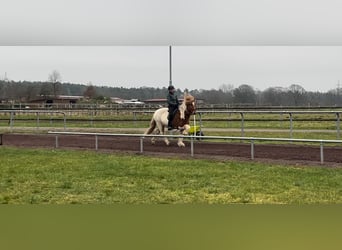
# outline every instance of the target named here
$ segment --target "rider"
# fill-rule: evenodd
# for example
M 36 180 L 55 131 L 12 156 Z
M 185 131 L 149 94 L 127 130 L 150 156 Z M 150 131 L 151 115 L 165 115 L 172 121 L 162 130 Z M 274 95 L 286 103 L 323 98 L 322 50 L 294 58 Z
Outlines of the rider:
M 172 130 L 172 122 L 174 115 L 175 111 L 178 109 L 179 103 L 177 95 L 175 92 L 175 90 L 174 86 L 170 85 L 168 88 L 168 93 L 167 97 L 168 109 L 169 114 L 168 117 L 168 130 Z

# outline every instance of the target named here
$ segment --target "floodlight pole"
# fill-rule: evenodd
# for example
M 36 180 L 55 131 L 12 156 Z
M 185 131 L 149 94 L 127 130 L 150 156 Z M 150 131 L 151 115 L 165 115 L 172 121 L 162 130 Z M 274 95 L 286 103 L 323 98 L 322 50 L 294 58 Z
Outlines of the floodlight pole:
M 169 72 L 170 76 L 169 81 L 169 86 L 173 85 L 172 84 L 172 46 L 169 46 Z

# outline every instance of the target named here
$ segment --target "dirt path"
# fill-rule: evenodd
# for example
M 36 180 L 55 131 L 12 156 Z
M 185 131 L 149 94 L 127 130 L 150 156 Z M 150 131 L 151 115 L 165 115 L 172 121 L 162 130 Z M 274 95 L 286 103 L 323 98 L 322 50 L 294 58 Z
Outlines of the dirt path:
M 274 162 L 295 165 L 301 164 L 308 165 L 320 165 L 320 150 L 319 146 L 295 145 L 268 145 L 256 143 L 254 149 L 254 160 L 264 162 Z M 202 141 L 196 141 L 194 144 L 194 158 L 201 158 L 235 159 L 246 160 L 251 160 L 251 147 L 249 143 L 227 143 L 229 142 L 218 143 Z M 32 147 L 43 148 L 54 148 L 56 144 L 56 140 L 55 135 L 43 134 L 4 134 L 2 140 L 4 146 Z M 98 136 L 98 149 L 105 151 L 116 151 L 134 153 L 140 153 L 140 139 L 135 137 L 129 138 L 125 137 L 103 136 Z M 172 140 L 170 146 L 166 146 L 163 141 L 159 140 L 153 146 L 147 137 L 143 144 L 143 154 L 170 156 L 187 157 L 191 157 L 191 151 L 190 142 L 185 140 L 186 148 L 178 148 L 175 140 Z M 65 135 L 59 135 L 58 144 L 59 148 L 65 148 L 86 149 L 95 150 L 95 136 Z M 342 147 L 330 147 L 326 146 L 324 149 L 324 165 L 331 166 L 342 166 Z

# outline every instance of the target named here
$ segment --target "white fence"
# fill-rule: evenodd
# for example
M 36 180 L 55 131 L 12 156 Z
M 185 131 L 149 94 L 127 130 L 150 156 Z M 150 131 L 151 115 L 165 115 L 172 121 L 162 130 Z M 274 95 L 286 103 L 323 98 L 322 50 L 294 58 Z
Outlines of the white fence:
M 98 137 L 101 136 L 108 136 L 129 137 L 133 137 L 140 138 L 140 153 L 144 153 L 144 139 L 150 137 L 158 137 L 177 138 L 181 137 L 190 139 L 191 151 L 191 156 L 194 156 L 195 152 L 194 147 L 194 141 L 197 139 L 206 139 L 225 140 L 229 140 L 250 141 L 250 158 L 254 161 L 254 143 L 257 141 L 269 141 L 286 142 L 290 143 L 294 142 L 305 143 L 316 143 L 320 145 L 320 160 L 321 164 L 324 164 L 324 144 L 333 143 L 338 144 L 342 144 L 342 140 L 326 140 L 304 139 L 299 139 L 277 138 L 272 138 L 250 137 L 240 137 L 218 136 L 199 136 L 201 137 L 195 135 L 191 136 L 173 135 L 155 135 L 133 134 L 123 134 L 101 133 L 94 133 L 72 132 L 56 132 L 50 131 L 47 133 L 55 135 L 55 147 L 58 148 L 59 146 L 58 135 L 88 135 L 94 136 L 94 144 L 95 150 L 99 150 Z
M 198 125 L 200 126 L 200 130 L 202 130 L 203 123 L 202 119 L 204 115 L 209 114 L 225 114 L 229 115 L 234 114 L 239 114 L 241 120 L 240 124 L 241 136 L 243 137 L 245 134 L 245 114 L 278 114 L 283 117 L 283 115 L 289 115 L 289 138 L 293 138 L 293 126 L 294 122 L 293 115 L 300 114 L 308 115 L 317 114 L 322 114 L 329 115 L 333 116 L 336 124 L 336 138 L 339 139 L 341 138 L 341 123 L 340 119 L 342 111 L 302 111 L 294 110 L 284 111 L 278 110 L 256 111 L 239 111 L 229 110 L 225 111 L 205 110 L 197 110 L 198 120 Z M 69 114 L 73 112 L 79 112 L 77 111 L 62 111 L 30 110 L 0 110 L 0 113 L 10 113 L 9 125 L 11 133 L 13 131 L 15 118 L 15 113 L 25 113 L 36 114 L 36 129 L 38 130 L 40 126 L 39 121 L 39 114 L 63 114 L 63 122 L 64 130 L 66 130 L 67 125 L 67 121 L 66 114 Z M 132 121 L 134 122 L 138 121 L 137 116 L 139 114 L 150 114 L 154 112 L 149 110 L 147 111 L 132 111 L 133 115 Z M 92 111 L 89 120 L 92 126 L 94 122 L 101 121 L 96 119 Z M 230 121 L 229 117 L 227 117 L 227 121 Z M 267 122 L 267 119 L 264 120 Z M 283 122 L 284 120 L 280 120 Z
M 289 116 L 290 128 L 289 126 L 290 134 L 290 138 L 293 138 L 293 115 L 296 114 L 330 114 L 335 116 L 336 118 L 336 124 L 337 138 L 340 139 L 340 118 L 342 111 L 199 111 L 200 123 L 201 125 L 202 121 L 202 114 L 209 113 L 215 113 L 220 114 L 218 113 L 231 114 L 240 114 L 241 118 L 241 136 L 244 136 L 244 132 L 245 124 L 244 115 L 247 114 L 277 114 L 281 115 L 288 114 Z
M 203 123 L 202 120 L 202 116 L 206 114 L 228 114 L 226 115 L 235 114 L 240 114 L 241 119 L 241 123 L 240 127 L 241 131 L 241 136 L 243 137 L 245 133 L 245 114 L 274 114 L 285 115 L 285 114 L 289 115 L 289 124 L 290 122 L 289 131 L 289 137 L 293 139 L 293 115 L 298 114 L 312 115 L 313 114 L 324 114 L 333 115 L 336 120 L 336 127 L 337 139 L 341 139 L 341 134 L 340 119 L 342 111 L 282 111 L 278 110 L 260 111 L 236 111 L 232 110 L 222 111 L 209 110 L 207 111 L 197 110 L 196 113 L 199 117 L 199 122 L 200 130 L 202 130 Z M 137 114 L 146 113 L 153 113 L 153 111 L 134 111 L 133 114 L 135 120 L 137 120 Z M 229 118 L 226 119 L 229 121 Z
M 39 130 L 40 126 L 40 114 L 51 114 L 49 115 L 56 114 L 62 114 L 63 116 L 63 122 L 64 130 L 66 130 L 66 113 L 61 111 L 54 111 L 36 110 L 37 111 L 31 110 L 0 110 L 0 113 L 9 113 L 10 115 L 9 123 L 10 131 L 13 132 L 14 123 L 15 119 L 15 115 L 18 114 L 23 113 L 28 114 L 32 114 L 36 115 L 36 129 Z M 51 120 L 52 122 L 52 117 Z

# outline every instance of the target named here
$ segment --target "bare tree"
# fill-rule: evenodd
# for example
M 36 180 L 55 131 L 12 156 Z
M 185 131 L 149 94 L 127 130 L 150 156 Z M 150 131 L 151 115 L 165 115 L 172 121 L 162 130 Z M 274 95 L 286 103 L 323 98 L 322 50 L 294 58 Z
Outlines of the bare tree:
M 283 105 L 288 103 L 283 103 L 283 102 L 285 98 L 285 102 L 287 102 L 286 98 L 283 97 L 287 90 L 281 87 L 269 87 L 261 93 L 262 101 L 263 104 L 266 105 L 274 105 L 278 106 Z
M 95 98 L 97 94 L 96 92 L 96 88 L 90 83 L 88 83 L 88 85 L 86 89 L 83 94 L 83 96 L 90 99 L 94 99 Z
M 224 93 L 232 93 L 234 89 L 234 86 L 231 84 L 222 84 L 219 86 L 219 90 L 220 90 Z
M 293 84 L 289 86 L 289 93 L 293 100 L 295 106 L 297 106 L 306 102 L 306 91 L 301 85 L 295 84 Z
M 224 96 L 224 103 L 232 103 L 233 101 L 233 94 L 234 86 L 231 84 L 223 84 L 219 86 L 219 92 L 222 92 Z
M 61 78 L 61 74 L 56 70 L 52 70 L 54 71 L 49 75 L 48 80 L 52 85 L 53 93 L 54 96 L 56 97 L 59 90 Z

